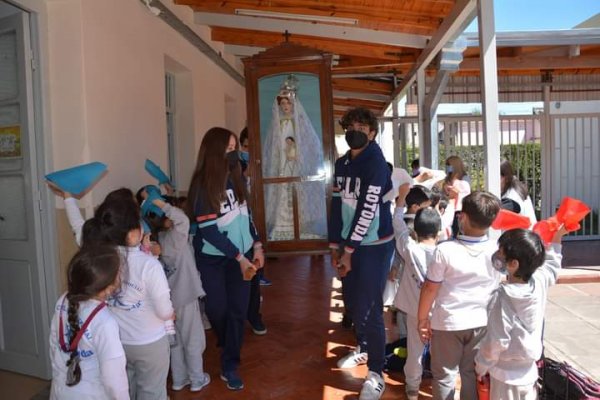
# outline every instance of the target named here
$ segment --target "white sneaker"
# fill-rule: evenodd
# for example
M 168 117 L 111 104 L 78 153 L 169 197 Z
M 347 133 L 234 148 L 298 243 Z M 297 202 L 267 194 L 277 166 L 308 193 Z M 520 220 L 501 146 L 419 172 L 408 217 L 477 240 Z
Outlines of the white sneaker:
M 171 388 L 172 388 L 173 391 L 177 391 L 181 390 L 192 383 L 189 381 L 191 380 L 187 379 L 186 380 L 180 383 L 173 383 Z
M 368 353 L 360 351 L 360 346 L 357 346 L 354 350 L 350 351 L 347 355 L 338 360 L 337 367 L 343 369 L 356 367 L 356 366 L 367 363 L 368 359 Z
M 406 399 L 409 400 L 418 400 L 419 388 L 419 387 L 414 388 L 407 385 L 406 390 Z
M 203 375 L 203 379 L 200 381 L 193 381 L 191 382 L 190 391 L 192 392 L 196 392 L 200 391 L 206 386 L 210 383 L 211 379 L 208 373 L 204 373 Z
M 361 391 L 359 396 L 359 400 L 379 400 L 385 390 L 385 383 L 382 375 L 369 371 L 364 383 L 363 383 Z

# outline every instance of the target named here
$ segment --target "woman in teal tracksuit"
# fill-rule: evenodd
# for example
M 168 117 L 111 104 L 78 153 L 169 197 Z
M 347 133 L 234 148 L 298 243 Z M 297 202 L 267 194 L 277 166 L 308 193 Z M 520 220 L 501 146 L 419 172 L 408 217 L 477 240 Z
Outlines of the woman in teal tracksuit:
M 236 135 L 224 128 L 210 128 L 205 135 L 199 150 L 196 168 L 191 181 L 188 198 L 189 212 L 194 221 L 198 223 L 198 233 L 194 238 L 194 246 L 197 266 L 201 273 L 204 288 L 206 292 L 205 309 L 221 348 L 221 377 L 232 391 L 243 389 L 243 383 L 238 373 L 243 335 L 249 300 L 250 282 L 244 279 L 243 273 L 264 265 L 264 258 L 262 246 L 251 218 L 247 203 L 246 187 L 241 171 L 238 152 L 239 144 Z

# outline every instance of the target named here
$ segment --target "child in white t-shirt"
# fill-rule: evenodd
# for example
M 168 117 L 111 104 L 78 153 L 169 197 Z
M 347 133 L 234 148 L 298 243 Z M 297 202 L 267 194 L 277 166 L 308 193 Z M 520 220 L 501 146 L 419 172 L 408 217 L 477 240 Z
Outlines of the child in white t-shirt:
M 50 400 L 106 399 L 129 400 L 125 353 L 119 338 L 119 326 L 106 306 L 105 300 L 119 285 L 119 273 L 121 258 L 115 246 L 104 246 L 85 247 L 77 253 L 70 262 L 68 270 L 68 291 L 58 299 L 51 324 L 50 343 L 50 356 L 53 372 Z
M 474 358 L 487 324 L 487 312 L 486 307 L 493 291 L 497 288 L 502 275 L 493 267 L 491 257 L 497 248 L 496 243 L 488 238 L 488 230 L 500 209 L 500 202 L 493 194 L 486 192 L 474 192 L 464 198 L 459 219 L 460 234 L 453 240 L 439 244 L 434 254 L 434 262 L 428 267 L 426 280 L 421 290 L 418 311 L 418 327 L 421 338 L 424 342 L 430 340 L 433 397 L 437 399 L 453 399 L 457 372 L 461 373 L 461 399 L 477 399 L 477 394 Z
M 174 318 L 174 312 L 170 298 L 170 290 L 162 266 L 158 260 L 142 251 L 139 246 L 143 235 L 140 223 L 139 207 L 133 199 L 122 201 L 105 201 L 97 210 L 93 219 L 87 221 L 84 230 L 84 248 L 87 244 L 86 236 L 102 242 L 118 245 L 121 253 L 125 259 L 122 272 L 120 288 L 109 301 L 112 312 L 119 324 L 121 340 L 127 357 L 127 368 L 131 398 L 164 400 L 166 396 L 166 383 L 169 367 L 170 347 L 166 337 L 165 322 Z
M 508 274 L 507 280 L 496 290 L 488 308 L 488 319 L 487 330 L 475 359 L 477 376 L 483 380 L 488 373 L 490 377 L 490 399 L 505 399 L 528 400 L 537 398 L 536 384 L 538 377 L 536 362 L 542 355 L 542 332 L 548 288 L 556 283 L 561 264 L 561 240 L 566 231 L 564 227 L 556 233 L 550 246 L 545 250 L 542 241 L 536 233 L 522 229 L 515 229 L 504 232 L 498 241 L 499 248 L 493 258 L 495 266 L 502 272 Z

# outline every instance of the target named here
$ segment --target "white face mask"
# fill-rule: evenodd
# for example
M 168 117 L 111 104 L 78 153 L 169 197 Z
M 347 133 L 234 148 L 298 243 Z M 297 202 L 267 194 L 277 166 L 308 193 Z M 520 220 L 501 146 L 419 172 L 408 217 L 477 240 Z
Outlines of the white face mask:
M 144 234 L 143 231 L 143 227 L 140 225 L 139 229 L 138 227 L 139 234 L 138 238 L 132 243 L 129 244 L 129 247 L 136 247 L 140 245 L 143 239 Z

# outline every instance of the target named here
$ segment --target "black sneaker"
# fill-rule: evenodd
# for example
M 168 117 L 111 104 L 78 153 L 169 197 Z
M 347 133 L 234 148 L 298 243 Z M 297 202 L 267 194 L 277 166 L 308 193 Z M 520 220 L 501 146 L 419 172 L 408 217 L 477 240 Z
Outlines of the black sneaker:
M 226 385 L 229 390 L 234 390 L 234 391 L 243 389 L 244 387 L 243 381 L 241 379 L 237 373 L 237 371 L 232 371 L 230 372 L 223 372 L 220 376 L 222 380 L 226 382 Z
M 272 284 L 272 282 L 268 279 L 264 277 L 261 277 L 259 281 L 260 286 L 271 286 Z
M 251 323 L 252 330 L 255 335 L 260 335 L 258 336 L 264 335 L 267 333 L 267 329 L 263 322 L 261 321 L 257 321 L 259 322 Z
M 344 313 L 341 323 L 342 327 L 346 329 L 352 329 L 353 325 L 353 323 L 352 319 L 349 315 L 345 314 Z

